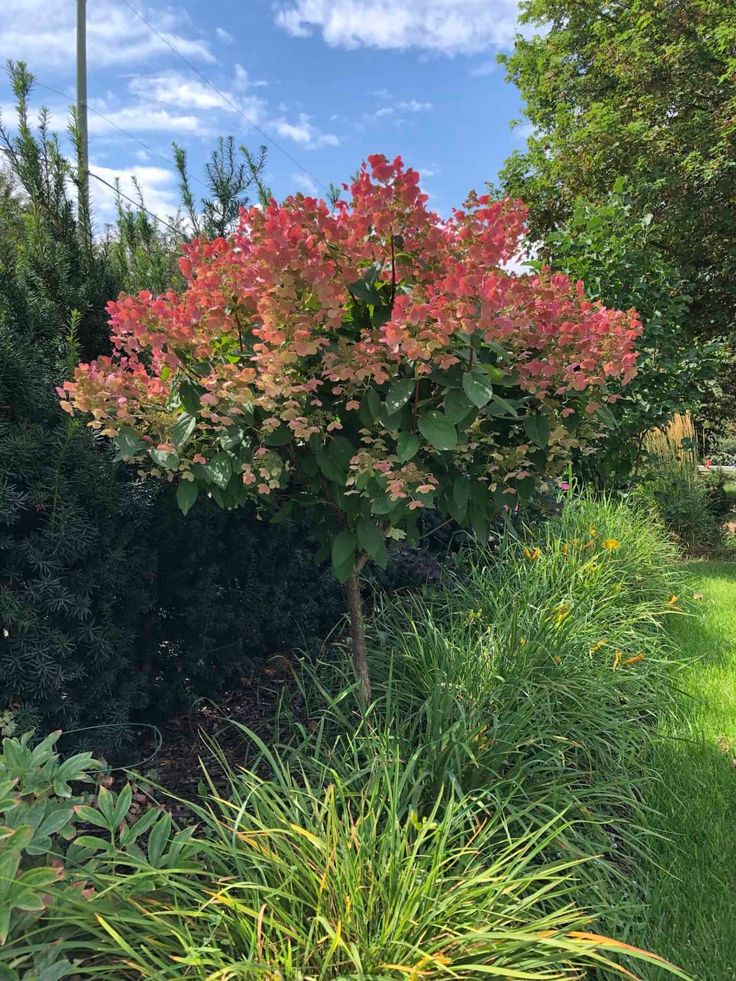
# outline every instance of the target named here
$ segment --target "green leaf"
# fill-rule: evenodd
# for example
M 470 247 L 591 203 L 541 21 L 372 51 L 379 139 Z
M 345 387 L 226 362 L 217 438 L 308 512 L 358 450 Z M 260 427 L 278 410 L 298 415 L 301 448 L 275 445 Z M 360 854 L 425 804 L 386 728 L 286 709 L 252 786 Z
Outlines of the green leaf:
M 155 867 L 158 867 L 170 835 L 172 822 L 171 816 L 168 812 L 164 811 L 150 833 L 148 843 L 148 859 L 150 864 Z
M 331 552 L 332 563 L 336 576 L 341 582 L 345 582 L 353 572 L 357 543 L 355 535 L 351 531 L 343 530 L 334 539 Z
M 129 826 L 129 841 L 134 841 L 146 832 L 156 821 L 161 811 L 152 807 L 141 816 L 134 824 Z
M 119 825 L 128 813 L 130 809 L 132 801 L 132 788 L 130 784 L 126 784 L 121 791 L 118 797 L 113 815 L 113 822 L 115 826 Z
M 397 502 L 391 500 L 388 494 L 384 493 L 376 494 L 371 503 L 371 512 L 376 515 L 385 515 L 394 511 L 397 506 Z
M 516 408 L 512 403 L 495 393 L 494 394 L 491 401 L 486 407 L 485 412 L 492 417 L 503 418 L 518 418 L 518 414 Z
M 173 444 L 177 447 L 182 447 L 192 433 L 196 425 L 197 420 L 195 416 L 188 413 L 183 413 L 174 425 L 171 432 Z
M 381 408 L 381 401 L 377 391 L 373 388 L 369 388 L 366 393 L 363 400 L 372 420 L 375 420 Z
M 391 384 L 388 390 L 385 400 L 387 411 L 391 416 L 399 411 L 409 400 L 414 392 L 416 383 L 414 379 L 399 379 Z
M 607 405 L 603 405 L 597 409 L 596 414 L 599 419 L 603 422 L 606 427 L 611 428 L 616 428 L 618 424 L 616 417 Z
M 373 286 L 369 285 L 363 280 L 359 280 L 349 285 L 350 291 L 357 300 L 370 305 L 376 305 L 381 303 L 381 295 Z
M 114 815 L 114 797 L 111 791 L 103 786 L 99 786 L 97 794 L 97 804 L 100 811 L 106 819 L 108 823 L 107 827 L 111 830 L 114 828 L 113 813 Z
M 471 483 L 470 479 L 464 476 L 458 476 L 453 483 L 453 497 L 458 509 L 461 514 L 465 513 L 471 493 Z
M 407 462 L 413 458 L 419 450 L 420 444 L 419 438 L 413 433 L 401 432 L 397 440 L 396 452 L 398 458 L 401 463 Z
M 184 379 L 179 386 L 179 396 L 180 402 L 185 412 L 192 415 L 196 415 L 200 407 L 200 397 L 198 389 L 191 381 Z
M 484 371 L 488 376 L 492 384 L 507 387 L 513 386 L 517 382 L 517 378 L 513 374 L 503 370 L 496 365 L 484 365 Z
M 360 517 L 357 526 L 357 536 L 360 547 L 381 567 L 385 568 L 388 562 L 388 554 L 384 537 L 377 525 L 368 518 Z
M 237 426 L 231 426 L 219 437 L 219 445 L 224 450 L 232 450 L 243 445 L 244 441 L 249 446 L 249 440 L 241 427 Z
M 356 447 L 352 444 L 350 440 L 342 436 L 333 436 L 326 445 L 326 453 L 341 469 L 344 473 L 348 470 L 350 462 L 356 452 Z
M 125 425 L 120 428 L 119 433 L 112 439 L 118 451 L 119 457 L 123 459 L 129 458 L 137 455 L 146 450 L 146 444 L 140 440 L 134 431 L 130 426 Z
M 282 425 L 271 433 L 264 437 L 263 441 L 265 445 L 272 447 L 278 447 L 287 445 L 292 440 L 293 434 L 291 429 L 287 425 Z
M 338 565 L 353 557 L 356 550 L 357 543 L 355 534 L 351 531 L 347 530 L 343 530 L 337 534 L 333 542 L 331 555 L 333 564 Z
M 442 413 L 432 410 L 418 418 L 418 427 L 421 433 L 433 447 L 439 450 L 451 450 L 457 447 L 457 432 L 454 425 Z
M 534 492 L 536 485 L 535 477 L 529 476 L 528 477 L 522 478 L 516 481 L 515 486 L 520 499 L 523 501 L 528 501 Z
M 232 475 L 232 467 L 231 460 L 228 454 L 224 452 L 219 452 L 213 458 L 203 465 L 203 470 L 210 482 L 220 489 L 225 489 Z
M 465 393 L 473 404 L 479 408 L 487 404 L 491 399 L 493 395 L 493 388 L 488 378 L 479 372 L 465 372 L 463 376 L 462 382 Z
M 471 526 L 474 533 L 480 542 L 484 544 L 488 541 L 489 529 L 489 525 L 487 509 L 474 504 L 470 504 L 468 514 Z
M 77 817 L 86 824 L 90 824 L 103 829 L 109 829 L 109 821 L 101 812 L 90 806 L 86 805 L 80 805 L 77 810 Z
M 183 480 L 179 482 L 176 493 L 176 501 L 182 513 L 186 515 L 196 501 L 199 493 L 198 485 L 193 481 L 185 481 Z
M 463 391 L 456 389 L 452 389 L 446 393 L 444 400 L 444 409 L 445 415 L 451 423 L 456 424 L 460 422 L 475 408 Z
M 159 466 L 165 469 L 173 469 L 179 464 L 179 455 L 175 450 L 171 451 L 167 451 L 156 448 L 150 448 L 149 453 L 152 460 Z
M 269 523 L 276 525 L 283 523 L 290 517 L 293 512 L 295 505 L 295 501 L 288 501 L 284 506 L 277 511 L 271 519 Z
M 550 433 L 550 424 L 549 420 L 546 416 L 539 414 L 533 414 L 524 418 L 524 426 L 526 433 L 530 440 L 543 449 L 548 445 Z
M 315 451 L 315 456 L 319 469 L 326 478 L 336 484 L 344 485 L 346 477 L 346 472 L 334 458 L 321 446 Z

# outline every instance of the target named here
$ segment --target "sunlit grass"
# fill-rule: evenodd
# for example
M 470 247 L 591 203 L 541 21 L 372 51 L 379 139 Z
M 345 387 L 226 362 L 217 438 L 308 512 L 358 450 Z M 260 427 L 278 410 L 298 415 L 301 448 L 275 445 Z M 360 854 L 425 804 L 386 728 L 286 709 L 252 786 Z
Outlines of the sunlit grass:
M 691 598 L 692 615 L 675 620 L 671 633 L 690 663 L 680 679 L 682 689 L 678 717 L 665 727 L 654 757 L 662 778 L 648 800 L 662 814 L 654 829 L 667 837 L 658 841 L 655 856 L 661 869 L 650 876 L 646 930 L 636 938 L 681 963 L 698 981 L 732 981 L 736 976 L 736 563 L 701 562 L 688 566 L 688 593 Z

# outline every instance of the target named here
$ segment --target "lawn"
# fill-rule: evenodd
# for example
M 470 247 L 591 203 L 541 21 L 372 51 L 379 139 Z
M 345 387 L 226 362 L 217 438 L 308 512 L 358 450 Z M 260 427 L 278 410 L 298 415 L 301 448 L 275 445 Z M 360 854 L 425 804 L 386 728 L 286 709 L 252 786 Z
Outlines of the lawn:
M 655 851 L 662 871 L 652 878 L 649 890 L 649 919 L 642 942 L 678 963 L 698 981 L 728 981 L 736 978 L 736 836 L 734 824 L 736 816 L 736 563 L 701 562 L 688 565 L 688 590 L 692 598 L 693 614 L 675 619 L 671 630 L 677 643 L 688 657 L 689 666 L 681 677 L 680 713 L 676 722 L 669 723 L 656 753 L 658 768 L 664 777 L 650 802 L 661 814 L 656 830 L 666 836 Z

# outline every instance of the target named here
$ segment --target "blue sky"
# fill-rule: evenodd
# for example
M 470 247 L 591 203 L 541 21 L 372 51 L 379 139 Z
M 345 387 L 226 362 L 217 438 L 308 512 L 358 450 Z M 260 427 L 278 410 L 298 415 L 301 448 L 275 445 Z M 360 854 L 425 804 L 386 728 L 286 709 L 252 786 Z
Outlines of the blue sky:
M 444 213 L 462 200 L 467 190 L 495 177 L 504 158 L 522 143 L 526 127 L 512 131 L 508 123 L 521 115 L 520 98 L 494 61 L 498 51 L 509 49 L 516 28 L 517 0 L 182 0 L 175 3 L 128 1 L 228 99 L 223 100 L 125 5 L 124 0 L 88 0 L 89 105 L 150 147 L 126 137 L 93 112 L 90 116 L 90 169 L 130 191 L 133 174 L 141 181 L 148 206 L 162 216 L 176 210 L 176 178 L 169 163 L 172 139 L 188 148 L 192 173 L 199 176 L 205 159 L 218 134 L 230 134 L 254 148 L 265 141 L 244 115 L 290 155 L 269 146 L 267 178 L 278 197 L 295 190 L 322 192 L 321 185 L 346 179 L 369 153 L 399 154 L 420 172 L 433 206 Z M 66 93 L 74 93 L 75 0 L 4 0 L 0 32 L 0 59 L 24 58 L 40 82 Z M 38 87 L 35 99 L 51 109 L 53 126 L 62 130 L 66 119 L 65 99 Z M 5 124 L 12 122 L 12 98 L 5 78 L 0 85 L 0 108 Z M 110 194 L 94 182 L 98 216 L 110 215 Z

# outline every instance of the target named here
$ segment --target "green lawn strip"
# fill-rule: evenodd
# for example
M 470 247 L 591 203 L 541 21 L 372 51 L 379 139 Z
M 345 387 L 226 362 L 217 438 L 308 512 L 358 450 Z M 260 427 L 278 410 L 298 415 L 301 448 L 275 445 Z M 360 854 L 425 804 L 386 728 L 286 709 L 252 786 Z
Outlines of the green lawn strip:
M 642 943 L 685 968 L 696 981 L 728 981 L 736 978 L 736 769 L 733 762 L 736 757 L 736 562 L 698 562 L 688 566 L 691 615 L 671 619 L 673 637 L 687 658 L 687 666 L 678 679 L 682 689 L 679 717 L 664 726 L 664 738 L 656 750 L 656 764 L 662 778 L 649 803 L 661 814 L 656 831 L 666 837 L 656 845 L 656 856 L 661 871 L 651 876 L 648 891 L 648 912 Z

